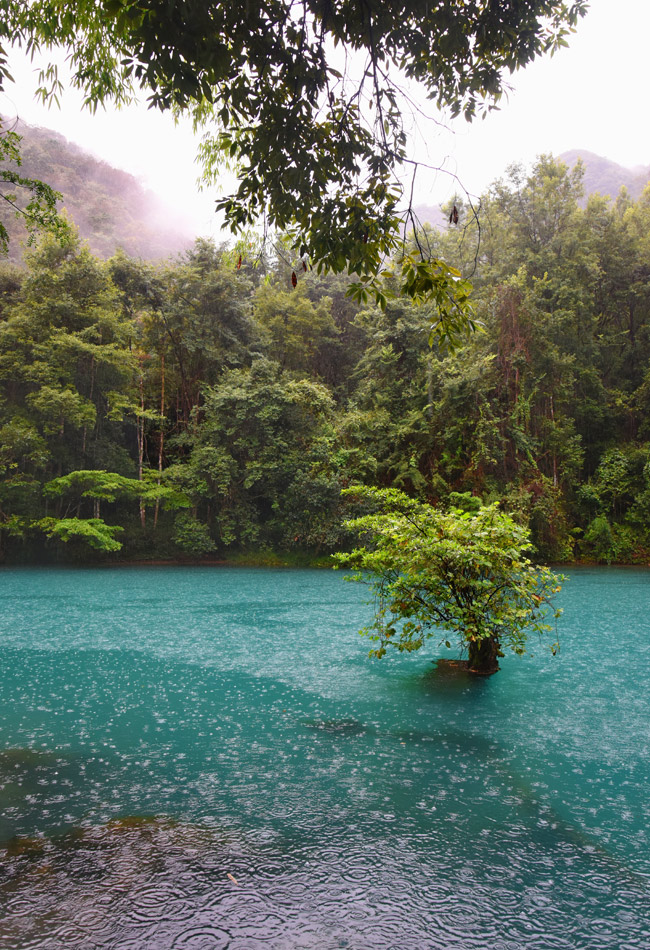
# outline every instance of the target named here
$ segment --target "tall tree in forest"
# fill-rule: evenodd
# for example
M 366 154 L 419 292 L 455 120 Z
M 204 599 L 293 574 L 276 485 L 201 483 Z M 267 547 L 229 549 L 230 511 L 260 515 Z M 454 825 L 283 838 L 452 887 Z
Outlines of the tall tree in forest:
M 54 469 L 67 467 L 72 459 L 104 462 L 103 453 L 110 452 L 110 409 L 114 391 L 125 388 L 132 376 L 134 365 L 129 345 L 132 329 L 122 316 L 115 290 L 105 267 L 80 246 L 77 238 L 71 234 L 62 245 L 50 238 L 28 256 L 28 270 L 20 292 L 7 312 L 0 337 L 0 372 L 6 395 L 4 411 L 26 415 L 48 441 Z
M 104 265 L 91 257 L 71 232 L 62 244 L 50 238 L 28 256 L 27 270 L 21 287 L 7 305 L 0 329 L 0 429 L 6 469 L 2 492 L 2 519 L 38 514 L 41 479 L 64 474 L 75 468 L 104 467 L 129 473 L 133 464 L 123 443 L 122 414 L 117 407 L 128 401 L 136 367 L 129 346 L 132 329 L 122 316 L 117 295 Z
M 186 463 L 168 469 L 169 474 L 189 494 L 221 544 L 332 547 L 341 530 L 337 507 L 340 485 L 338 468 L 342 463 L 333 426 L 334 403 L 330 393 L 322 384 L 306 379 L 297 379 L 266 359 L 256 359 L 249 370 L 230 370 L 215 387 L 206 389 L 203 424 L 191 436 L 191 452 Z
M 260 326 L 266 332 L 269 357 L 280 364 L 282 369 L 318 376 L 321 363 L 321 352 L 335 340 L 338 334 L 331 312 L 331 300 L 325 295 L 314 304 L 309 298 L 306 286 L 302 284 L 296 291 L 286 290 L 275 285 L 264 283 L 257 290 L 254 302 L 254 315 Z

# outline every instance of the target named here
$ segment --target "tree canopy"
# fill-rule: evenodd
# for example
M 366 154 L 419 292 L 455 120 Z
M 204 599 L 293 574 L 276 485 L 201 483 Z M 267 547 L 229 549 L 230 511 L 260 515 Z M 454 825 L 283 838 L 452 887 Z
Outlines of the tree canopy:
M 107 262 L 94 258 L 72 234 L 62 243 L 48 237 L 27 251 L 24 268 L 0 263 L 0 558 L 87 557 L 87 545 L 101 540 L 71 518 L 125 528 L 112 550 L 124 557 L 199 555 L 214 548 L 220 558 L 251 548 L 271 548 L 290 557 L 348 549 L 352 540 L 342 522 L 350 514 L 339 490 L 353 483 L 398 489 L 441 510 L 459 506 L 460 496 L 498 506 L 529 531 L 536 559 L 549 563 L 584 560 L 650 563 L 650 188 L 635 202 L 623 193 L 614 203 L 595 195 L 582 208 L 580 173 L 544 155 L 528 172 L 514 167 L 482 197 L 484 221 L 479 260 L 473 277 L 475 306 L 484 328 L 454 352 L 424 345 L 431 312 L 406 298 L 389 301 L 385 309 L 360 306 L 345 294 L 350 277 L 309 271 L 293 289 L 290 266 L 275 258 L 237 269 L 237 252 L 201 239 L 184 257 L 157 267 L 119 254 Z M 472 217 L 464 229 L 429 232 L 436 253 L 471 271 L 479 237 Z M 52 518 L 67 522 L 54 532 Z
M 359 275 L 355 293 L 363 300 L 369 287 L 381 301 L 384 293 L 374 281 L 388 259 L 402 249 L 406 227 L 415 223 L 400 176 L 405 167 L 418 167 L 410 156 L 403 114 L 410 109 L 402 85 L 414 82 L 439 106 L 470 119 L 499 102 L 507 74 L 563 44 L 586 7 L 586 0 L 521 0 L 505 3 L 488 0 L 446 0 L 425 4 L 415 0 L 254 0 L 244 6 L 199 0 L 113 0 L 99 5 L 91 0 L 6 0 L 0 41 L 25 44 L 30 51 L 57 46 L 68 48 L 73 83 L 82 90 L 91 109 L 109 100 L 124 103 L 138 90 L 145 90 L 153 107 L 188 112 L 205 131 L 202 154 L 207 177 L 214 176 L 224 160 L 233 163 L 238 175 L 238 190 L 218 202 L 232 228 L 239 231 L 263 219 L 269 227 L 292 234 L 294 250 L 322 268 Z M 452 328 L 465 302 L 463 286 L 456 304 L 458 275 L 420 244 L 414 257 L 407 255 L 400 275 L 401 285 L 412 297 L 432 298 L 442 323 Z M 54 64 L 43 71 L 41 93 L 45 99 L 56 98 L 62 89 Z
M 528 531 L 495 505 L 442 510 L 411 498 L 398 490 L 361 487 L 347 490 L 372 504 L 376 511 L 348 521 L 348 525 L 367 542 L 350 553 L 335 555 L 339 563 L 359 571 L 351 579 L 368 583 L 376 596 L 376 611 L 373 625 L 362 631 L 380 644 L 370 652 L 380 659 L 390 646 L 407 653 L 421 648 L 426 640 L 436 635 L 444 642 L 453 635 L 468 652 L 470 672 L 485 674 L 496 672 L 502 645 L 523 655 L 530 633 L 547 634 L 551 629 L 548 620 L 551 598 L 559 589 L 559 578 L 546 567 L 535 567 L 525 553 L 530 550 Z

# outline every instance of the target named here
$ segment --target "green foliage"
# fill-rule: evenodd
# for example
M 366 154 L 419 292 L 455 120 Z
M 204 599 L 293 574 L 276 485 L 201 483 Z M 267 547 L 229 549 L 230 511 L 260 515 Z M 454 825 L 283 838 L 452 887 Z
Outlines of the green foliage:
M 67 543 L 72 540 L 80 540 L 97 550 L 105 552 L 118 552 L 123 545 L 115 539 L 115 535 L 122 532 L 123 528 L 119 526 L 108 526 L 103 520 L 95 518 L 90 519 L 68 518 L 56 519 L 49 516 L 33 523 L 33 527 L 42 530 L 48 538 L 55 538 Z
M 580 174 L 544 156 L 528 172 L 515 168 L 485 196 L 483 238 L 478 259 L 476 225 L 460 205 L 466 228 L 426 234 L 433 258 L 454 260 L 463 276 L 475 267 L 473 305 L 482 330 L 450 349 L 427 342 L 437 307 L 397 295 L 382 308 L 356 305 L 346 294 L 352 278 L 301 268 L 287 237 L 270 256 L 244 242 L 235 251 L 201 240 L 179 260 L 157 267 L 118 254 L 106 264 L 95 259 L 70 232 L 59 243 L 48 237 L 28 252 L 24 269 L 0 267 L 0 529 L 4 559 L 63 556 L 63 546 L 43 546 L 29 526 L 46 516 L 55 520 L 100 518 L 124 528 L 122 556 L 174 557 L 184 545 L 233 557 L 238 550 L 268 550 L 289 561 L 348 546 L 340 489 L 354 482 L 403 490 L 408 496 L 473 513 L 496 502 L 530 535 L 535 557 L 547 563 L 577 558 L 647 563 L 650 558 L 650 241 L 650 191 L 637 202 L 591 199 L 584 208 L 579 204 Z M 393 292 L 398 295 L 401 255 L 394 262 Z M 257 270 L 246 258 L 249 251 L 261 255 Z M 192 514 L 175 520 L 178 509 Z
M 405 226 L 415 220 L 411 211 L 398 212 L 403 189 L 399 172 L 414 164 L 409 157 L 403 114 L 408 107 L 400 90 L 400 74 L 416 81 L 436 104 L 471 119 L 497 103 L 504 87 L 504 75 L 561 46 L 585 9 L 585 1 L 536 0 L 506 5 L 478 0 L 457 4 L 351 3 L 347 0 L 302 0 L 288 11 L 282 0 L 247 5 L 244 10 L 227 4 L 186 1 L 164 4 L 143 0 L 120 0 L 99 4 L 78 0 L 61 7 L 46 0 L 26 4 L 9 2 L 2 33 L 10 41 L 22 40 L 29 48 L 67 46 L 73 84 L 81 89 L 91 109 L 110 100 L 127 102 L 138 87 L 146 90 L 154 107 L 189 112 L 206 131 L 201 152 L 207 178 L 214 178 L 226 162 L 237 168 L 238 189 L 217 203 L 233 230 L 242 232 L 263 218 L 271 228 L 290 235 L 296 253 L 310 258 L 320 269 L 360 275 L 360 300 L 369 289 L 378 303 L 385 301 L 386 289 L 378 279 L 387 259 L 403 246 Z M 449 307 L 450 272 L 421 245 L 417 262 L 409 262 L 402 274 L 401 291 L 423 297 L 440 307 L 434 331 L 453 342 L 465 320 L 465 290 L 460 285 L 453 306 Z M 42 98 L 56 98 L 62 89 L 55 66 L 48 67 L 42 75 Z M 336 69 L 336 46 L 343 45 L 350 62 L 366 60 L 357 73 Z
M 634 453 L 640 457 L 635 470 L 633 454 L 630 450 L 617 447 L 604 452 L 595 475 L 593 486 L 600 504 L 607 510 L 619 515 L 622 507 L 628 507 L 631 500 L 639 489 L 639 476 L 642 475 L 643 464 L 647 459 L 647 453 Z
M 68 222 L 57 212 L 57 201 L 62 197 L 59 193 L 40 179 L 26 176 L 20 173 L 19 169 L 22 164 L 21 147 L 21 136 L 14 131 L 5 129 L 0 119 L 0 165 L 5 166 L 0 168 L 0 198 L 11 211 L 14 217 L 22 221 L 27 231 L 28 245 L 33 245 L 38 231 L 46 230 L 63 238 L 69 226 Z M 7 225 L 0 219 L 0 253 L 4 254 L 8 252 L 10 235 Z
M 78 430 L 84 426 L 93 426 L 96 419 L 96 411 L 94 406 L 79 393 L 72 388 L 66 388 L 44 385 L 34 392 L 28 394 L 25 401 L 27 406 L 37 414 L 41 421 L 43 431 L 45 435 L 54 435 L 63 432 L 66 424 Z
M 256 545 L 263 541 L 278 545 L 331 543 L 330 534 L 340 521 L 336 516 L 339 485 L 331 464 L 334 435 L 331 425 L 334 403 L 326 388 L 314 381 L 293 378 L 272 362 L 257 360 L 249 371 L 234 370 L 225 375 L 221 383 L 206 393 L 204 422 L 191 443 L 192 448 L 182 483 L 197 505 L 209 503 L 216 536 L 224 544 Z
M 616 558 L 615 546 L 613 534 L 611 526 L 606 516 L 601 514 L 595 517 L 588 526 L 584 536 L 584 541 L 589 546 L 597 560 L 609 563 Z
M 14 417 L 0 428 L 0 473 L 4 475 L 16 471 L 40 470 L 47 464 L 48 456 L 45 441 L 39 434 L 35 427 L 20 417 Z
M 201 522 L 190 513 L 181 513 L 176 517 L 172 541 L 186 553 L 197 556 L 205 555 L 215 550 L 215 545 L 210 535 L 208 526 Z
M 254 299 L 254 316 L 268 336 L 268 353 L 271 359 L 279 363 L 282 369 L 317 375 L 323 361 L 322 350 L 339 335 L 331 313 L 331 301 L 327 296 L 321 297 L 315 304 L 308 295 L 306 286 L 304 282 L 295 290 L 284 290 L 270 283 L 259 286 Z
M 445 643 L 452 634 L 463 648 L 480 647 L 483 641 L 491 641 L 498 650 L 503 645 L 517 654 L 524 654 L 530 634 L 545 635 L 552 629 L 547 619 L 560 613 L 551 606 L 552 597 L 559 589 L 559 579 L 547 568 L 534 566 L 524 553 L 530 549 L 527 531 L 494 505 L 480 507 L 476 512 L 452 509 L 445 511 L 414 500 L 394 489 L 384 490 L 359 487 L 346 491 L 376 507 L 376 511 L 348 521 L 347 525 L 367 542 L 349 553 L 336 555 L 337 562 L 358 572 L 351 579 L 367 583 L 375 595 L 376 612 L 373 624 L 361 632 L 379 643 L 370 654 L 381 658 L 389 647 L 408 652 L 420 649 L 429 637 L 438 637 Z
M 190 504 L 185 495 L 174 486 L 161 484 L 156 481 L 156 474 L 150 471 L 145 473 L 143 479 L 128 478 L 117 473 L 101 471 L 74 471 L 66 475 L 54 479 L 43 486 L 43 497 L 48 498 L 58 497 L 69 493 L 98 501 L 114 502 L 120 499 L 134 500 L 138 499 L 143 506 L 151 506 L 161 501 L 168 507 L 173 509 L 186 507 Z
M 467 492 L 451 492 L 448 498 L 449 506 L 455 510 L 475 514 L 482 508 L 482 502 L 480 498 Z

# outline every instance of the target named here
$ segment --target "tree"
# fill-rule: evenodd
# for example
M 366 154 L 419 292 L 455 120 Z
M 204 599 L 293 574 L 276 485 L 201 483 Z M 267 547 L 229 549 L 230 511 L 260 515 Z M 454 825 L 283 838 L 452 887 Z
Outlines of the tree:
M 496 673 L 503 646 L 524 655 L 530 633 L 545 634 L 551 630 L 548 619 L 561 613 L 550 605 L 553 596 L 559 589 L 559 579 L 546 567 L 534 566 L 524 553 L 530 549 L 527 531 L 493 505 L 480 507 L 477 511 L 454 509 L 443 511 L 414 500 L 394 489 L 380 490 L 361 487 L 347 490 L 375 507 L 376 511 L 348 521 L 345 525 L 367 539 L 367 545 L 337 556 L 338 563 L 359 571 L 351 579 L 368 583 L 376 596 L 376 616 L 370 627 L 360 631 L 380 643 L 370 654 L 381 658 L 389 646 L 406 653 L 420 649 L 426 640 L 437 635 L 449 645 L 447 638 L 451 633 L 468 652 L 470 673 L 487 674 Z
M 50 539 L 56 539 L 66 543 L 70 541 L 80 541 L 97 550 L 107 553 L 113 553 L 119 551 L 122 546 L 115 536 L 124 530 L 119 526 L 109 526 L 101 519 L 89 519 L 67 518 L 61 519 L 46 517 L 34 523 L 33 527 L 41 531 Z
M 92 500 L 94 518 L 100 518 L 100 502 L 114 503 L 119 500 L 139 500 L 141 504 L 153 505 L 160 499 L 172 508 L 185 508 L 190 506 L 185 496 L 173 486 L 157 484 L 154 472 L 146 472 L 146 479 L 132 479 L 116 473 L 99 470 L 78 470 L 52 480 L 43 487 L 44 497 L 54 498 L 69 494 L 76 497 L 78 506 L 82 498 Z
M 123 546 L 114 536 L 123 532 L 125 528 L 115 525 L 108 525 L 100 516 L 100 503 L 112 503 L 122 500 L 138 500 L 142 512 L 146 505 L 156 505 L 162 500 L 166 507 L 176 509 L 190 507 L 187 498 L 173 486 L 161 484 L 155 480 L 155 473 L 149 473 L 145 480 L 128 478 L 117 473 L 98 470 L 79 470 L 56 478 L 43 486 L 43 497 L 50 498 L 73 497 L 77 515 L 69 518 L 70 502 L 63 518 L 47 517 L 33 521 L 28 527 L 43 531 L 47 536 L 65 542 L 77 540 L 87 543 L 93 548 L 106 552 L 117 552 Z M 83 518 L 79 517 L 84 498 L 90 500 L 93 507 L 93 517 Z
M 358 383 L 341 422 L 341 429 L 344 445 L 355 450 L 357 465 L 350 459 L 349 470 L 353 480 L 366 482 L 369 478 L 375 483 L 402 488 L 411 494 L 424 492 L 432 440 L 428 382 L 430 378 L 432 354 L 425 344 L 430 315 L 425 308 L 417 308 L 404 300 L 389 303 L 384 311 L 377 309 L 362 311 L 355 321 L 358 328 L 364 330 L 365 348 L 352 374 Z
M 320 363 L 321 350 L 337 336 L 337 329 L 331 314 L 331 300 L 324 294 L 315 305 L 306 293 L 307 285 L 303 283 L 295 290 L 285 291 L 276 285 L 264 284 L 258 288 L 254 302 L 254 315 L 259 324 L 266 332 L 270 359 L 278 362 L 282 369 L 317 376 Z
M 337 438 L 333 425 L 334 400 L 326 386 L 307 379 L 297 379 L 266 359 L 256 359 L 250 368 L 227 371 L 218 385 L 205 391 L 204 419 L 196 432 L 187 436 L 192 450 L 186 463 L 166 470 L 204 512 L 220 545 L 251 545 L 331 547 L 337 542 L 340 530 Z
M 206 132 L 201 152 L 208 179 L 227 161 L 235 164 L 240 182 L 236 192 L 218 202 L 232 228 L 239 231 L 263 219 L 270 227 L 292 234 L 295 248 L 323 268 L 360 276 L 354 291 L 364 300 L 388 257 L 401 252 L 401 285 L 410 295 L 435 300 L 442 335 L 455 333 L 467 320 L 463 286 L 457 299 L 458 274 L 419 245 L 415 256 L 405 253 L 404 228 L 415 223 L 413 209 L 399 211 L 404 189 L 401 177 L 405 169 L 418 170 L 409 155 L 403 113 L 409 109 L 400 85 L 413 81 L 439 106 L 470 119 L 498 103 L 505 84 L 504 75 L 563 45 L 586 7 L 586 0 L 521 0 L 509 4 L 483 0 L 423 4 L 413 0 L 293 0 L 255 0 L 244 5 L 184 0 L 162 4 L 153 0 L 112 0 L 108 3 L 9 0 L 0 40 L 25 43 L 30 50 L 57 45 L 68 47 L 73 84 L 82 89 L 90 108 L 111 100 L 124 103 L 139 88 L 147 91 L 152 106 L 188 112 Z M 43 71 L 41 95 L 55 98 L 62 88 L 54 65 Z M 336 46 L 343 46 L 350 68 L 339 71 Z M 386 291 L 374 284 L 375 295 L 382 300 Z
M 57 473 L 74 468 L 106 468 L 115 466 L 115 426 L 108 418 L 110 404 L 117 390 L 124 391 L 136 369 L 130 347 L 132 330 L 121 313 L 117 294 L 105 265 L 93 258 L 71 230 L 61 244 L 49 237 L 27 256 L 27 268 L 20 292 L 15 295 L 6 308 L 0 334 L 0 384 L 3 394 L 0 416 L 2 423 L 25 418 L 44 438 L 51 457 L 50 472 Z

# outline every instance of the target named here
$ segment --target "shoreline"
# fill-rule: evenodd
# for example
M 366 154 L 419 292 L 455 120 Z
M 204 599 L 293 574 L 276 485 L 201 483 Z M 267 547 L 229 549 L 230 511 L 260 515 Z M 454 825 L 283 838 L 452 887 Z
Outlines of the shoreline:
M 0 562 L 0 571 L 5 568 L 65 568 L 164 567 L 219 567 L 226 568 L 249 567 L 288 569 L 333 569 L 334 565 L 330 561 L 330 555 L 321 555 L 310 557 L 284 557 L 274 554 L 251 556 L 241 555 L 232 558 L 222 557 L 200 559 L 184 558 L 155 558 L 145 559 L 131 558 L 111 560 L 100 560 L 83 563 L 72 560 L 62 561 Z M 622 568 L 650 569 L 650 562 L 617 562 L 605 563 L 587 560 L 559 563 L 554 562 L 544 565 L 556 571 L 590 568 L 605 568 L 609 567 Z
M 314 569 L 332 569 L 333 565 L 329 561 L 329 555 L 299 558 L 291 557 L 283 558 L 277 555 L 251 557 L 190 559 L 181 558 L 157 558 L 143 559 L 131 558 L 80 562 L 75 560 L 16 562 L 8 561 L 0 562 L 0 570 L 7 568 L 78 568 L 153 567 L 221 567 L 226 568 L 249 567 L 293 569 L 309 568 Z

